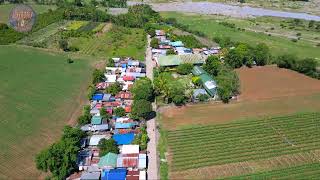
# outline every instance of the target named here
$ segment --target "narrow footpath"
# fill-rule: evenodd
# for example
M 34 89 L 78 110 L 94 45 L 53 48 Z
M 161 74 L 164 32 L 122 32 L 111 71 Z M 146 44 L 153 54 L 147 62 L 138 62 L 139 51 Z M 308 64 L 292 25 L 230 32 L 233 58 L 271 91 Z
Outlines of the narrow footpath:
M 159 157 L 157 152 L 158 132 L 156 122 L 156 118 L 147 121 L 147 131 L 149 139 L 147 150 L 149 152 L 148 157 L 148 163 L 147 176 L 149 180 L 156 180 L 160 179 L 159 172 Z M 155 63 L 156 62 L 152 61 L 152 56 L 150 44 L 151 40 L 150 36 L 148 35 L 147 39 L 148 45 L 146 49 L 146 58 L 145 56 L 146 64 L 146 75 L 149 79 L 153 80 L 153 68 L 155 67 Z M 153 110 L 156 111 L 156 108 L 154 102 L 153 105 Z

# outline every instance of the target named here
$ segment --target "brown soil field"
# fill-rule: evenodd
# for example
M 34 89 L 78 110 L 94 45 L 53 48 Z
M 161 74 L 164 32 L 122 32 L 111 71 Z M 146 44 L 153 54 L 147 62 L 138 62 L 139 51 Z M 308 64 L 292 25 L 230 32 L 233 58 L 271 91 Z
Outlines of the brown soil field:
M 282 69 L 272 66 L 264 66 L 266 67 L 242 68 L 237 70 L 241 83 L 241 94 L 236 101 L 234 101 L 228 104 L 216 103 L 207 103 L 203 104 L 189 105 L 182 107 L 174 107 L 159 109 L 162 113 L 162 121 L 164 128 L 171 130 L 183 127 L 198 125 L 217 123 L 225 123 L 235 120 L 244 119 L 259 118 L 268 116 L 285 115 L 300 112 L 319 111 L 320 107 L 320 81 L 306 76 L 290 70 Z
M 297 96 L 309 95 L 310 94 L 320 92 L 320 81 L 290 70 L 286 69 L 282 69 L 275 66 L 262 66 L 264 67 L 245 68 L 247 67 L 241 68 L 236 70 L 239 76 L 241 85 L 241 93 L 238 100 L 258 100 L 271 99 L 280 97 Z

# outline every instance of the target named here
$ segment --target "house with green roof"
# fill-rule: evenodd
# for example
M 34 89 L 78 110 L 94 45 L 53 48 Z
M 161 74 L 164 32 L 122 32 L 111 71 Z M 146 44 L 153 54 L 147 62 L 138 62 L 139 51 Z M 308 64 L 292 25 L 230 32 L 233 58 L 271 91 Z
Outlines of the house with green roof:
M 214 97 L 216 95 L 217 91 L 217 85 L 216 83 L 210 75 L 208 75 L 208 73 L 199 66 L 194 66 L 192 72 L 195 76 L 199 76 L 199 77 L 204 88 L 211 97 Z
M 188 63 L 195 65 L 200 65 L 204 64 L 205 60 L 206 60 L 206 56 L 205 56 L 198 54 L 186 54 L 182 55 L 177 55 L 159 56 L 161 57 L 157 58 L 157 62 L 159 66 L 168 67 L 172 67 L 177 66 L 181 64 Z
M 98 163 L 98 167 L 104 169 L 108 169 L 115 168 L 117 165 L 117 161 L 118 155 L 114 153 L 109 152 L 109 153 L 102 157 L 100 159 Z
M 91 124 L 93 125 L 97 125 L 102 124 L 102 117 L 100 116 L 93 116 L 91 119 Z

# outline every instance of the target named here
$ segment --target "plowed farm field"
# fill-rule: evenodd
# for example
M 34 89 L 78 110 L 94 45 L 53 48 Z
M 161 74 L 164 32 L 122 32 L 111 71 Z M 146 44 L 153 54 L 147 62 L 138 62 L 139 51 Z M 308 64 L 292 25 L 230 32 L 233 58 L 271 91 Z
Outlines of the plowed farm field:
M 260 118 L 272 116 L 283 115 L 301 112 L 308 112 L 319 111 L 320 107 L 320 81 L 287 69 L 281 69 L 274 66 L 264 66 L 266 67 L 242 68 L 237 70 L 241 83 L 241 93 L 237 99 L 228 104 L 216 103 L 211 103 L 191 105 L 180 107 L 161 108 L 162 116 L 163 116 L 162 120 L 164 128 L 171 130 L 197 125 L 212 124 L 219 124 L 241 119 L 245 119 Z

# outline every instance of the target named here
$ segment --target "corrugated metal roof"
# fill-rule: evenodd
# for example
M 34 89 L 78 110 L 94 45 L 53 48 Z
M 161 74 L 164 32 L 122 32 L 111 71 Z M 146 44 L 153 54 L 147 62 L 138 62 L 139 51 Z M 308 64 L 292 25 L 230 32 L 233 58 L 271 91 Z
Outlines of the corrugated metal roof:
M 204 69 L 199 66 L 194 66 L 192 72 L 195 76 L 198 76 L 205 73 L 207 72 L 204 70 L 202 70 Z
M 203 74 L 199 76 L 203 85 L 203 86 L 206 90 L 210 96 L 214 96 L 216 94 L 216 90 L 217 86 L 215 81 L 212 78 L 212 77 L 205 73 L 206 74 Z
M 91 119 L 91 124 L 96 125 L 98 125 L 102 123 L 102 117 L 100 116 L 93 116 Z
M 82 173 L 82 174 L 80 178 L 80 180 L 99 180 L 100 178 L 100 172 L 86 172 Z
M 105 155 L 106 156 L 101 157 L 99 162 L 98 165 L 101 168 L 113 167 L 114 169 L 117 165 L 117 161 L 118 155 L 113 153 L 109 153 Z

